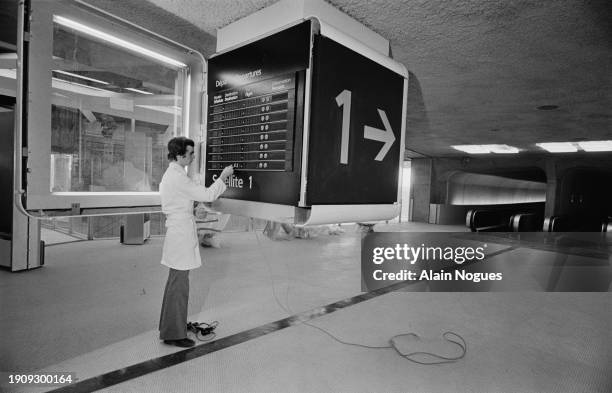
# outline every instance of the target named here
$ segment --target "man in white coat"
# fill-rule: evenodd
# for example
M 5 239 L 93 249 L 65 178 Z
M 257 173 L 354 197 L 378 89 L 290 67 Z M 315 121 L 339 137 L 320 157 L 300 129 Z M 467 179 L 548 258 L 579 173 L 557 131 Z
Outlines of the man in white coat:
M 203 202 L 211 202 L 218 198 L 226 189 L 225 180 L 234 173 L 232 165 L 224 168 L 219 177 L 209 188 L 199 184 L 188 177 L 185 167 L 192 163 L 194 151 L 194 141 L 184 137 L 177 137 L 170 140 L 168 144 L 168 157 L 171 163 L 162 178 L 160 185 L 160 191 L 162 210 L 166 216 L 166 226 L 167 230 L 163 247 L 161 263 L 169 268 L 169 274 L 164 293 L 159 325 L 160 337 L 166 344 L 182 347 L 191 347 L 196 343 L 187 337 L 187 320 L 189 289 L 189 270 L 201 267 L 201 261 L 195 219 L 193 213 L 194 201 Z

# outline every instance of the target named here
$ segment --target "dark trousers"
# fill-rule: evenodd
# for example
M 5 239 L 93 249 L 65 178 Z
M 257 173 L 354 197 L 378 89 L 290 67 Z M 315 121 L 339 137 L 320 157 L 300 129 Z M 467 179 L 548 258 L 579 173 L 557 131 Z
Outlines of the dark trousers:
M 165 340 L 175 340 L 187 337 L 187 319 L 189 291 L 189 270 L 177 270 L 170 268 L 168 277 L 164 293 L 159 324 L 160 339 Z

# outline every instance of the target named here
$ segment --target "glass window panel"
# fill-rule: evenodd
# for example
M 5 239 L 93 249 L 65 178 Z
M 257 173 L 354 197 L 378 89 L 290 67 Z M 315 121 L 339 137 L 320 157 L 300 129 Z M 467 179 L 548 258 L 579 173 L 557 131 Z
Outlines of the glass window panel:
M 51 153 L 50 172 L 50 192 L 157 192 L 162 175 L 168 164 L 165 149 L 168 140 L 176 135 L 182 135 L 182 110 L 187 68 L 177 68 L 58 24 L 54 22 L 53 45 Z

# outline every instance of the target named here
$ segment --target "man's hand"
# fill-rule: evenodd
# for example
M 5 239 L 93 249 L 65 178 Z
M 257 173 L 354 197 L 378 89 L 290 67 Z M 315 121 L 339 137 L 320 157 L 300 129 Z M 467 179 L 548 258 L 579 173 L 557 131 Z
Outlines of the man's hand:
M 233 174 L 233 165 L 228 165 L 230 166 L 225 167 L 219 176 L 222 181 L 224 181 Z
M 197 203 L 197 205 L 194 210 L 194 214 L 197 219 L 203 220 L 207 218 L 208 212 L 209 210 L 204 203 Z

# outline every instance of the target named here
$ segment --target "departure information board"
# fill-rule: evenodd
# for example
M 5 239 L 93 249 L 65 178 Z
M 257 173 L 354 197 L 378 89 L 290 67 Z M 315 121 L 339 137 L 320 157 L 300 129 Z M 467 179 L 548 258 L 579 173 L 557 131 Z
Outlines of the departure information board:
M 222 197 L 227 198 L 297 206 L 300 198 L 306 70 L 310 63 L 311 22 L 303 22 L 290 28 L 229 51 L 212 56 L 208 62 L 206 138 L 206 185 L 210 185 L 227 165 L 233 165 L 235 169 L 233 175 L 225 181 L 228 187 Z
M 213 96 L 213 105 L 209 108 L 207 158 L 208 170 L 220 170 L 231 163 L 237 170 L 246 169 L 256 171 L 293 171 L 293 155 L 295 96 L 295 76 L 290 74 L 219 92 Z

